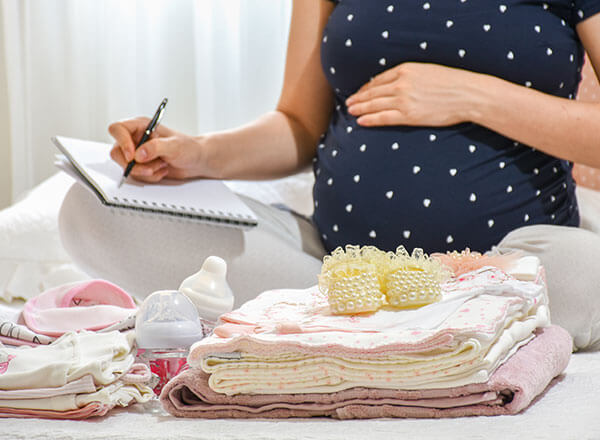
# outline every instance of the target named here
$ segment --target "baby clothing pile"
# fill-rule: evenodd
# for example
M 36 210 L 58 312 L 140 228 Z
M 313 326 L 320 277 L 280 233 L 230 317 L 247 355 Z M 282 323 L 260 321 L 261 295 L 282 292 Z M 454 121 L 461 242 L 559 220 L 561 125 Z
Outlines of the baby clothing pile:
M 443 284 L 441 301 L 416 309 L 396 310 L 385 307 L 369 315 L 333 315 L 326 298 L 316 286 L 305 290 L 279 290 L 266 292 L 234 311 L 223 315 L 213 335 L 193 345 L 188 359 L 189 369 L 169 382 L 161 394 L 164 409 L 176 416 L 213 418 L 292 417 L 327 416 L 343 419 L 385 417 L 449 417 L 471 415 L 514 414 L 527 407 L 567 365 L 572 347 L 571 338 L 565 330 L 550 324 L 543 268 L 538 267 L 530 281 L 519 280 L 496 267 L 486 266 L 454 278 Z
M 127 406 L 136 402 L 147 402 L 155 394 L 148 385 L 151 381 L 151 373 L 146 365 L 135 363 L 134 334 L 131 330 L 120 332 L 130 326 L 131 316 L 135 315 L 136 307 L 130 296 L 116 286 L 100 279 L 60 286 L 49 290 L 28 301 L 21 312 L 4 307 L 0 310 L 0 334 L 4 345 L 0 343 L 0 417 L 29 417 L 77 419 L 103 415 L 116 406 Z
M 34 348 L 28 347 L 12 348 L 0 347 L 0 417 L 32 417 L 77 419 L 103 415 L 116 406 L 126 406 L 135 402 L 146 402 L 152 398 L 153 390 L 146 385 L 150 380 L 150 373 L 146 365 L 134 364 L 133 343 L 133 334 L 115 331 L 101 334 L 84 331 L 79 333 L 69 332 L 51 344 Z

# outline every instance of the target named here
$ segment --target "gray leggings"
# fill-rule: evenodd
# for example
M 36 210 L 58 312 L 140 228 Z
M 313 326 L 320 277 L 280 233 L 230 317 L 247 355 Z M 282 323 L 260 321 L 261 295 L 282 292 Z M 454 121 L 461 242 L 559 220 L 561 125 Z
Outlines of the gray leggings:
M 235 295 L 237 306 L 266 290 L 276 288 L 304 288 L 316 284 L 322 259 L 325 253 L 316 229 L 309 220 L 292 212 L 266 205 L 246 197 L 241 197 L 259 218 L 259 226 L 246 230 L 214 226 L 189 220 L 139 214 L 125 210 L 107 209 L 88 191 L 75 183 L 66 196 L 60 211 L 59 226 L 63 245 L 76 264 L 91 276 L 110 280 L 140 299 L 160 289 L 176 289 L 184 278 L 197 271 L 207 256 L 218 255 L 228 262 L 228 281 Z M 520 249 L 539 257 L 546 268 L 552 320 L 567 329 L 574 338 L 575 348 L 587 348 L 600 343 L 600 235 L 584 229 L 549 225 L 534 225 L 511 231 L 497 246 L 502 253 Z

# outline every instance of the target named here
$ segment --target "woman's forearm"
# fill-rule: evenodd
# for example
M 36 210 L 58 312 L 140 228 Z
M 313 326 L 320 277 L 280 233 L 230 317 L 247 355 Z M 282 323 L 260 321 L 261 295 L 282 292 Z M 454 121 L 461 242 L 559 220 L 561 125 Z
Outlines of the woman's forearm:
M 200 138 L 206 149 L 206 161 L 209 177 L 228 179 L 267 179 L 280 177 L 294 173 L 308 166 L 315 154 L 319 136 L 326 130 L 333 105 L 333 93 L 321 68 L 320 47 L 323 30 L 334 5 L 322 0 L 293 1 L 283 86 L 277 109 L 242 127 L 213 134 Z
M 600 167 L 600 139 L 598 135 L 600 127 L 600 104 L 581 102 L 552 96 L 493 77 L 482 74 L 476 81 L 471 82 L 469 86 L 469 114 L 466 119 L 487 127 L 508 137 L 559 158 L 595 167 Z
M 205 155 L 206 177 L 224 179 L 270 179 L 282 177 L 299 171 L 309 165 L 315 153 L 318 140 L 318 134 L 310 132 L 302 123 L 292 116 L 280 110 L 267 113 L 254 121 L 238 128 L 209 134 L 201 137 L 200 141 L 206 150 Z

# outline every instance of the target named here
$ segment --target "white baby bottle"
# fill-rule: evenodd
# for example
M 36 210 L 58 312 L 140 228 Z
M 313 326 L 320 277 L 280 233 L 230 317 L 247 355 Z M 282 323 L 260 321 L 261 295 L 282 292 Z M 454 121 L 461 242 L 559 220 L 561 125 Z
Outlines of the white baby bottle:
M 137 313 L 136 322 L 136 341 L 138 349 L 138 356 L 142 362 L 148 364 L 152 372 L 158 379 L 158 383 L 154 388 L 154 392 L 158 395 L 166 383 L 180 372 L 187 368 L 186 360 L 191 345 L 205 336 L 205 330 L 194 304 L 184 295 L 180 291 L 156 291 L 145 299 Z
M 209 256 L 204 262 L 200 270 L 196 273 L 185 279 L 179 287 L 179 291 L 185 295 L 193 302 L 204 325 L 212 331 L 220 315 L 228 312 L 232 310 L 234 303 L 234 296 L 226 280 L 227 268 L 227 264 L 222 258 L 215 256 Z

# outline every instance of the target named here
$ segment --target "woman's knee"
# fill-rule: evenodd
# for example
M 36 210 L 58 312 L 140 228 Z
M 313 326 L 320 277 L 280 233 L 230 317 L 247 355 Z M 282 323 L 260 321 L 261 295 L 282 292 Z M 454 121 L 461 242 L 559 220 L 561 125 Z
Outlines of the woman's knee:
M 58 221 L 59 232 L 62 245 L 72 258 L 82 249 L 82 243 L 88 235 L 90 231 L 94 231 L 94 224 L 90 222 L 90 218 L 96 207 L 89 203 L 89 199 L 93 197 L 89 192 L 80 185 L 74 183 L 68 191 L 64 199 L 59 212 Z
M 64 246 L 77 265 L 90 275 L 108 279 L 139 296 L 144 296 L 154 290 L 177 287 L 182 280 L 198 270 L 205 258 L 211 255 L 217 255 L 225 259 L 229 267 L 228 281 L 236 294 L 237 305 L 255 296 L 263 290 L 271 288 L 300 288 L 316 283 L 321 261 L 302 251 L 302 231 L 287 217 L 282 219 L 267 212 L 260 216 L 260 225 L 247 231 L 237 228 L 226 227 L 156 215 L 144 215 L 134 211 L 108 208 L 100 204 L 94 195 L 79 185 L 74 185 L 65 198 L 59 216 L 59 227 Z M 288 234 L 291 229 L 295 234 Z
M 578 228 L 547 225 L 537 225 L 518 229 L 510 233 L 499 243 L 498 248 L 502 253 L 510 251 L 520 251 L 537 256 L 545 267 L 552 320 L 556 324 L 561 325 L 573 335 L 575 348 L 582 349 L 600 343 L 600 272 L 597 267 L 600 260 L 600 235 Z

